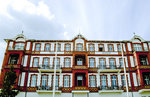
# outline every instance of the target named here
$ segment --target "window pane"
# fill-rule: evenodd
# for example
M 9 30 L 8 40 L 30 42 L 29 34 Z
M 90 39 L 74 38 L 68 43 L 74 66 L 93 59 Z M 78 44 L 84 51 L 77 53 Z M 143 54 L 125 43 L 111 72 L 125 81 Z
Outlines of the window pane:
M 47 86 L 47 79 L 48 79 L 46 75 L 45 75 L 43 76 L 42 77 L 42 86 Z
M 99 45 L 99 51 L 105 51 L 103 49 L 103 45 Z
M 116 76 L 112 76 L 111 79 L 112 77 L 112 86 L 117 86 L 117 81 Z
M 34 58 L 33 68 L 34 67 L 38 67 L 39 63 L 39 62 L 38 58 Z
M 126 86 L 125 76 L 121 76 L 123 88 L 124 87 Z
M 82 58 L 78 58 L 77 61 L 77 65 L 83 65 L 83 61 Z
M 65 51 L 70 51 L 70 45 L 68 43 L 65 48 Z
M 89 45 L 89 51 L 94 51 L 94 45 Z
M 100 67 L 101 69 L 105 69 L 106 68 L 105 59 L 100 59 Z
M 35 52 L 36 51 L 40 51 L 40 44 L 36 44 Z
M 94 61 L 95 63 L 94 58 L 91 58 L 90 61 L 90 67 L 94 67 L 95 66 L 94 63 L 95 65 Z
M 16 43 L 15 46 L 15 50 L 24 50 L 25 43 Z
M 111 69 L 115 69 L 116 68 L 115 63 L 115 59 L 110 59 L 110 67 Z
M 44 58 L 44 64 L 42 65 L 48 66 L 49 64 L 49 58 Z
M 133 49 L 136 51 L 142 51 L 142 47 L 141 44 L 133 44 Z
M 35 87 L 36 85 L 36 75 L 32 75 L 31 80 L 31 87 Z
M 95 87 L 96 86 L 95 83 L 95 76 L 90 76 L 90 81 L 91 87 Z
M 109 51 L 113 51 L 113 45 L 108 45 L 108 47 Z
M 69 87 L 69 76 L 64 76 L 64 87 Z
M 83 50 L 82 45 L 83 44 L 78 44 L 77 47 L 77 51 L 82 51 Z
M 106 80 L 106 76 L 101 76 L 101 83 L 102 87 L 105 86 L 107 86 Z
M 68 58 L 66 58 L 65 61 L 65 67 L 69 67 L 70 63 L 70 59 Z
M 118 51 L 121 51 L 121 47 L 122 46 L 118 45 Z
M 50 44 L 46 44 L 45 47 L 45 51 L 50 51 Z

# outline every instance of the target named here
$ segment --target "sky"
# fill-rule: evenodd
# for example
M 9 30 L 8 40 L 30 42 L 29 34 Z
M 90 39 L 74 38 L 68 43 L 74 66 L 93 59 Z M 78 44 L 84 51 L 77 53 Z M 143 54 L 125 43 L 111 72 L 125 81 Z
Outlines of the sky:
M 150 0 L 0 0 L 0 57 L 0 67 L 1 67 L 7 43 L 3 39 L 10 39 L 15 37 L 17 35 L 21 33 L 23 29 L 25 35 L 27 39 L 52 40 L 64 40 L 73 39 L 80 32 L 86 39 L 91 40 L 130 40 L 133 36 L 133 32 L 140 36 L 145 40 L 150 40 L 149 38 L 150 32 L 149 34 L 150 28 Z

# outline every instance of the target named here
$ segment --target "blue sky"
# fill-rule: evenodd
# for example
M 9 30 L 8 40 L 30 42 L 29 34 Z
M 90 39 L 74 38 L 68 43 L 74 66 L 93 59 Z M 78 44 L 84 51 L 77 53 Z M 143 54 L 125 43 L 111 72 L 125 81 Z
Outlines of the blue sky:
M 146 40 L 150 40 L 149 38 L 150 24 L 150 0 L 0 0 L 0 53 L 1 51 L 0 58 L 0 68 L 2 63 L 6 45 L 5 41 L 2 39 L 8 38 L 12 38 L 21 33 L 22 29 L 24 31 L 24 35 L 29 39 L 55 40 L 60 39 L 71 39 L 79 33 L 79 29 L 86 38 L 90 40 L 130 40 L 133 36 L 133 32 L 140 36 Z

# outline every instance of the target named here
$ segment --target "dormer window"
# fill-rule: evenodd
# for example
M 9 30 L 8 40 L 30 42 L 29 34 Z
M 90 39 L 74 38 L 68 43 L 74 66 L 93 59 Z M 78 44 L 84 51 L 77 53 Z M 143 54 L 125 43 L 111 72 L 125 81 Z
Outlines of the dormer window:
M 83 48 L 82 44 L 77 44 L 77 51 L 82 51 L 83 49 Z
M 25 44 L 26 43 L 15 43 L 15 45 L 14 49 L 17 50 L 24 50 Z
M 133 50 L 138 51 L 142 51 L 142 47 L 141 44 L 133 44 Z

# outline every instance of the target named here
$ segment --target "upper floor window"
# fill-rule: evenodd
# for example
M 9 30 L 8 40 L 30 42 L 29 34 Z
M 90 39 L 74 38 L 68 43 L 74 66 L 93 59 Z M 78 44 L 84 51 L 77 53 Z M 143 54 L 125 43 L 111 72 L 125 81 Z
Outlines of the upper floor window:
M 69 87 L 69 79 L 70 79 L 68 75 L 65 75 L 64 78 L 64 87 Z
M 69 67 L 70 65 L 70 58 L 65 58 L 65 63 L 64 67 Z
M 115 69 L 116 68 L 115 63 L 115 59 L 110 59 L 110 67 L 111 69 Z
M 140 64 L 143 65 L 148 65 L 149 64 L 148 61 L 147 55 L 139 55 Z
M 117 76 L 113 75 L 112 77 L 111 75 L 112 85 L 113 87 L 117 86 Z
M 104 45 L 103 44 L 99 44 L 99 49 L 98 47 L 99 51 L 104 51 Z
M 49 64 L 49 58 L 44 58 L 43 61 L 43 65 L 48 66 Z
M 103 75 L 99 77 L 101 78 L 101 84 L 102 88 L 106 88 L 107 84 L 107 76 Z
M 36 44 L 35 47 L 35 51 L 40 51 L 41 45 L 42 44 Z
M 95 76 L 90 76 L 90 86 L 92 87 L 96 87 L 96 83 L 95 78 L 96 80 Z
M 37 75 L 31 75 L 31 87 L 36 87 L 37 81 Z
M 77 65 L 83 65 L 83 59 L 81 58 L 77 58 Z
M 150 85 L 150 73 L 143 73 L 143 75 L 144 85 Z
M 58 90 L 59 84 L 59 77 L 60 76 L 56 75 L 55 85 L 55 89 Z M 52 82 L 54 82 L 54 76 L 53 75 L 52 79 L 53 77 Z M 55 83 L 52 83 L 52 87 L 53 85 Z
M 121 45 L 119 44 L 117 45 L 118 51 L 121 51 Z
M 108 51 L 113 51 L 113 44 L 109 44 L 108 47 Z
M 121 67 L 124 67 L 124 64 L 122 58 L 119 58 L 119 63 Z
M 42 86 L 47 86 L 48 84 L 48 75 L 42 75 Z
M 89 59 L 90 67 L 95 67 L 95 59 L 94 58 L 91 58 Z
M 19 58 L 19 54 L 10 54 L 9 59 L 8 65 L 9 64 L 18 64 Z
M 49 52 L 50 50 L 50 44 L 45 44 L 45 51 Z
M 142 51 L 142 47 L 141 44 L 133 44 L 133 49 L 136 51 Z
M 15 50 L 24 50 L 25 44 L 26 43 L 15 43 Z
M 100 59 L 100 67 L 101 69 L 105 69 L 106 68 L 105 59 Z
M 60 67 L 60 58 L 56 58 L 54 62 L 54 65 L 56 60 L 56 69 L 59 69 Z
M 83 49 L 83 45 L 81 44 L 77 44 L 77 51 L 82 51 Z
M 65 51 L 71 51 L 71 45 L 70 44 L 66 44 L 65 47 Z
M 61 44 L 57 44 L 57 45 L 56 48 L 57 46 L 57 51 L 61 51 Z
M 123 74 L 121 77 L 122 82 L 122 86 L 125 87 L 126 86 L 126 82 L 125 77 Z
M 33 67 L 38 67 L 39 63 L 39 58 L 33 58 Z
M 89 44 L 89 51 L 94 51 L 94 44 Z

